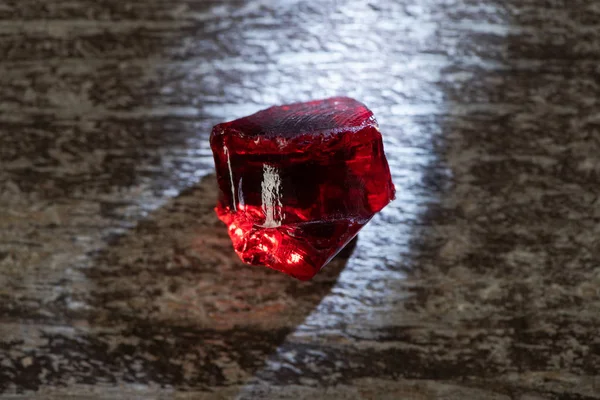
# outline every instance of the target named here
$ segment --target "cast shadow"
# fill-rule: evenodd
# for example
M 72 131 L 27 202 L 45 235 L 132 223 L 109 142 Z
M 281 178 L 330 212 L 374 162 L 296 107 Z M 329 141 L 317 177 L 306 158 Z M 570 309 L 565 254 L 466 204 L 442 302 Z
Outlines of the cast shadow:
M 93 366 L 111 371 L 112 376 L 120 375 L 126 383 L 153 383 L 181 388 L 197 388 L 241 384 L 257 370 L 284 339 L 320 302 L 335 283 L 352 249 L 352 244 L 310 282 L 302 282 L 266 268 L 243 265 L 234 253 L 224 225 L 216 218 L 213 208 L 216 203 L 217 188 L 215 176 L 211 174 L 138 223 L 133 229 L 111 240 L 109 246 L 95 255 L 93 266 L 85 273 L 91 288 L 87 302 L 93 310 L 88 317 L 89 324 L 103 331 L 99 335 L 78 337 L 76 345 Z M 95 380 L 103 374 L 98 370 L 88 372 L 86 380 Z

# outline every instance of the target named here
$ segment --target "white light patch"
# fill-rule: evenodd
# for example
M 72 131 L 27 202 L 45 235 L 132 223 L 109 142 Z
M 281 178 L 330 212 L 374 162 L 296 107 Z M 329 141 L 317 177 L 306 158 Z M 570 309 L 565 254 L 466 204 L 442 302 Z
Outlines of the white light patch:
M 281 226 L 282 219 L 281 212 L 282 205 L 281 200 L 281 180 L 277 171 L 274 167 L 267 165 L 263 165 L 263 180 L 261 185 L 262 191 L 262 209 L 265 216 L 265 221 L 263 227 L 269 228 Z
M 291 252 L 289 256 L 288 261 L 292 263 L 297 263 L 301 261 L 302 260 L 302 256 L 299 254 L 295 252 Z
M 231 187 L 234 211 L 237 211 L 236 201 L 235 188 L 232 169 L 231 164 L 229 152 L 227 146 L 224 146 L 224 153 L 225 153 L 227 157 L 227 161 L 230 178 Z

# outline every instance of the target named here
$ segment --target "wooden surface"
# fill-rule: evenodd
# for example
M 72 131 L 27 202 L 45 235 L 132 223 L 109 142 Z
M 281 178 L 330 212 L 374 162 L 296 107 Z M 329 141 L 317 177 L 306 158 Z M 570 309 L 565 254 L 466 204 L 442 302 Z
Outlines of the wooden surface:
M 496 399 L 501 400 L 600 399 L 600 72 L 600 4 L 594 0 L 413 0 L 233 1 L 181 0 L 0 0 L 0 397 L 8 399 L 230 399 Z M 366 103 L 379 119 L 398 196 L 360 235 L 354 247 L 338 258 L 312 282 L 302 283 L 266 269 L 243 266 L 235 257 L 225 231 L 212 212 L 216 197 L 213 163 L 207 139 L 212 126 L 274 104 L 332 96 L 349 95 Z

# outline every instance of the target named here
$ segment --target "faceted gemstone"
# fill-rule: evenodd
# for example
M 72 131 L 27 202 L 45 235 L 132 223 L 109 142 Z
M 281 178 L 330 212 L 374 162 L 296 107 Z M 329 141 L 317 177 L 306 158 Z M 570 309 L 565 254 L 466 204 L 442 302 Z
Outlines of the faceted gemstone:
M 362 104 L 350 98 L 337 97 L 323 100 L 273 107 L 234 121 L 217 125 L 213 129 L 210 140 L 215 161 L 220 193 L 216 211 L 218 216 L 227 226 L 235 251 L 244 262 L 254 265 L 263 265 L 286 273 L 302 280 L 309 280 L 346 245 L 371 218 L 394 198 L 395 191 L 384 152 L 381 134 L 371 111 Z

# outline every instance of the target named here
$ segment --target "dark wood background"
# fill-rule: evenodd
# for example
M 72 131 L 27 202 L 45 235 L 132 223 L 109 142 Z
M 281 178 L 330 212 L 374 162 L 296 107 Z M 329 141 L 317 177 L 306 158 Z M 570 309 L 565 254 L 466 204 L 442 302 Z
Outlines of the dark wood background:
M 321 0 L 258 0 L 250 1 L 176 0 L 0 0 L 0 397 L 8 399 L 210 399 L 214 398 L 535 400 L 600 399 L 600 2 L 593 0 Z M 398 198 L 362 231 L 354 248 L 341 255 L 314 280 L 305 284 L 266 269 L 243 266 L 235 257 L 225 231 L 212 212 L 216 193 L 212 159 L 207 139 L 212 126 L 274 104 L 332 96 L 349 95 L 366 103 L 379 118 Z

